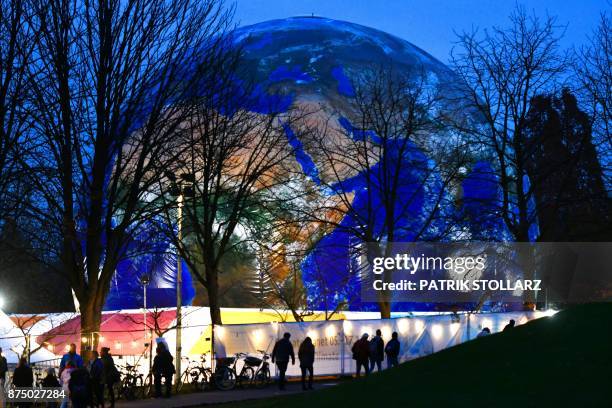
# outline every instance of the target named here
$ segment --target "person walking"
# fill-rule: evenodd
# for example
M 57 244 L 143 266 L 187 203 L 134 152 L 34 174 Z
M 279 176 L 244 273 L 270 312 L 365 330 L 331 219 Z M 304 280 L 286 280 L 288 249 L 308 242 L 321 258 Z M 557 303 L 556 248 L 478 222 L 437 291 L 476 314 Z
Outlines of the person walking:
M 103 370 L 102 372 L 101 381 L 103 382 L 102 387 L 106 387 L 108 391 L 110 402 L 110 407 L 114 408 L 115 404 L 114 384 L 120 381 L 120 375 L 114 363 L 114 361 L 110 353 L 110 349 L 107 347 L 102 347 L 101 350 L 101 358 Z M 104 407 L 104 392 L 102 392 L 102 398 L 101 403 Z
M 69 346 L 69 351 L 63 355 L 60 364 L 60 376 L 66 365 L 71 360 L 73 368 L 83 368 L 83 360 L 81 356 L 76 352 L 76 346 L 73 342 Z
M 45 378 L 42 381 L 41 386 L 47 388 L 60 388 L 60 383 L 55 373 L 55 368 L 51 367 L 47 369 Z M 56 401 L 49 401 L 46 406 L 48 408 L 57 408 L 58 405 Z
M 93 350 L 91 354 L 91 358 L 88 365 L 88 369 L 89 373 L 91 387 L 92 400 L 91 405 L 95 407 L 101 406 L 103 408 L 104 406 L 104 383 L 103 376 L 104 368 L 102 360 L 100 359 L 97 351 Z
M 284 333 L 283 338 L 276 342 L 275 346 L 274 346 L 271 358 L 272 359 L 272 363 L 276 363 L 279 371 L 279 389 L 284 391 L 285 387 L 285 375 L 288 367 L 289 359 L 290 357 L 293 365 L 295 364 L 295 357 L 293 347 L 290 341 L 290 333 Z
M 374 336 L 369 343 L 369 352 L 370 368 L 370 372 L 373 372 L 375 366 L 377 367 L 379 372 L 382 371 L 382 362 L 384 359 L 384 342 L 382 338 L 381 331 L 379 328 Z
M 306 337 L 299 347 L 298 353 L 298 357 L 300 361 L 300 366 L 302 375 L 301 379 L 303 391 L 307 389 L 312 390 L 313 388 L 312 384 L 313 382 L 313 369 L 315 354 L 315 347 L 310 337 Z M 307 373 L 309 374 L 308 387 L 306 385 L 306 377 Z
M 397 331 L 392 333 L 392 338 L 385 347 L 385 351 L 387 358 L 387 364 L 388 368 L 396 367 L 399 364 L 398 359 L 400 351 L 400 343 L 398 339 L 398 335 Z
M 5 387 L 6 375 L 8 371 L 8 366 L 6 358 L 3 356 L 2 352 L 2 348 L 0 348 L 0 391 L 3 391 Z
M 163 343 L 158 343 L 156 350 L 156 355 L 153 362 L 152 370 L 154 375 L 155 393 L 156 398 L 162 397 L 161 387 L 162 389 L 162 377 L 164 380 L 164 384 L 166 388 L 165 397 L 170 399 L 172 386 L 172 378 L 175 372 L 175 368 L 173 362 L 173 357 L 169 351 L 168 351 Z
M 360 378 L 361 367 L 363 366 L 366 376 L 369 375 L 369 348 L 368 339 L 369 335 L 365 332 L 360 339 L 354 344 L 352 348 L 353 358 L 356 362 L 356 376 Z

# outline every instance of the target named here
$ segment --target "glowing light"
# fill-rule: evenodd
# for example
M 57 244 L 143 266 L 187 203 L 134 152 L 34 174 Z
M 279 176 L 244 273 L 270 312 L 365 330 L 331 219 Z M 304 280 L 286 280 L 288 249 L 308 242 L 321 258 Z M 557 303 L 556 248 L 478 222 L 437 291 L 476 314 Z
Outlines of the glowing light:
M 101 337 L 100 335 L 99 340 L 100 343 L 104 341 L 105 339 L 102 335 Z
M 420 320 L 415 320 L 413 324 L 416 332 L 418 333 L 419 332 L 423 331 L 425 326 L 423 322 Z
M 317 339 L 318 337 L 318 333 L 314 330 L 310 330 L 306 333 L 307 337 L 309 337 L 313 340 Z
M 68 345 L 69 344 L 65 345 L 64 349 L 66 350 L 64 351 L 69 351 L 70 350 L 70 346 Z
M 82 339 L 81 339 L 83 343 L 87 343 L 88 341 L 87 337 L 82 337 Z
M 481 320 L 481 328 L 488 327 L 491 331 L 492 329 L 492 321 L 490 319 L 486 318 Z
M 336 334 L 336 329 L 334 325 L 328 325 L 325 330 L 325 336 L 328 337 L 334 337 Z
M 390 339 L 392 334 L 392 330 L 390 326 L 383 326 L 381 329 L 382 337 L 385 339 Z
M 253 334 L 254 342 L 257 344 L 261 343 L 263 339 L 264 335 L 263 331 L 259 329 L 258 329 L 254 331 L 253 330 L 252 336 Z
M 5 301 L 4 303 L 4 299 L 1 295 L 0 297 L 0 309 L 2 309 L 4 305 Z
M 215 326 L 215 334 L 217 338 L 221 340 L 224 338 L 225 334 L 225 328 L 221 326 Z
M 547 310 L 543 312 L 543 315 L 547 317 L 551 317 L 555 315 L 558 311 L 553 309 L 547 309 Z
M 136 348 L 137 347 L 137 343 L 136 341 L 132 341 L 131 344 L 132 348 Z
M 344 320 L 343 323 L 343 329 L 345 333 L 350 335 L 352 331 L 353 327 L 353 323 L 347 320 Z
M 443 327 L 439 324 L 434 324 L 431 329 L 432 335 L 435 339 L 440 339 L 443 333 Z
M 409 329 L 409 323 L 408 319 L 399 319 L 397 323 L 398 330 L 400 334 L 404 334 L 408 333 Z
M 117 349 L 121 349 L 122 345 L 120 342 L 116 342 L 115 344 L 115 348 Z
M 52 352 L 53 352 L 54 348 L 55 347 L 51 344 L 49 344 L 48 346 L 47 344 L 47 349 Z

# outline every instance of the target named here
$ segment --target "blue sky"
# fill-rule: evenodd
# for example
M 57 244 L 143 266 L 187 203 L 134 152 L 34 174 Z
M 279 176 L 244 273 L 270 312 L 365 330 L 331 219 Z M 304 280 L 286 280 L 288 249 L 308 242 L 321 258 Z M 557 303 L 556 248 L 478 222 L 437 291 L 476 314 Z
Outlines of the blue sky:
M 455 37 L 453 30 L 459 31 L 468 30 L 473 26 L 482 28 L 506 24 L 508 15 L 516 4 L 513 0 L 236 0 L 236 19 L 239 25 L 249 25 L 268 20 L 301 15 L 313 15 L 349 21 L 365 25 L 390 33 L 413 43 L 442 61 L 446 62 Z M 518 2 L 542 17 L 547 13 L 558 17 L 558 23 L 567 25 L 566 34 L 562 44 L 566 47 L 583 44 L 598 22 L 600 12 L 604 10 L 612 10 L 612 3 L 607 0 L 522 0 Z

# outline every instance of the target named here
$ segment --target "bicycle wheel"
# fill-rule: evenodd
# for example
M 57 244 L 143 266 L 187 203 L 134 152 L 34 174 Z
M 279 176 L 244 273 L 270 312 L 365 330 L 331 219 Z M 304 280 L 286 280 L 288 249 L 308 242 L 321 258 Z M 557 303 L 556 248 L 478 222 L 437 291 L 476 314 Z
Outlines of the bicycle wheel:
M 237 379 L 236 378 L 236 373 L 232 368 L 228 367 L 219 367 L 216 371 L 214 376 L 214 380 L 215 386 L 219 389 L 224 391 L 229 390 L 235 388 Z
M 255 382 L 255 387 L 260 389 L 263 388 L 267 387 L 271 382 L 271 376 L 270 372 L 269 367 L 266 366 L 256 373 Z
M 253 368 L 249 366 L 244 366 L 242 369 L 238 378 L 238 385 L 243 386 L 247 386 L 251 384 L 252 384 L 253 380 L 254 380 L 255 372 Z
M 209 382 L 208 373 L 203 369 L 202 369 L 192 371 L 191 375 L 191 379 L 194 389 L 201 392 L 208 388 Z

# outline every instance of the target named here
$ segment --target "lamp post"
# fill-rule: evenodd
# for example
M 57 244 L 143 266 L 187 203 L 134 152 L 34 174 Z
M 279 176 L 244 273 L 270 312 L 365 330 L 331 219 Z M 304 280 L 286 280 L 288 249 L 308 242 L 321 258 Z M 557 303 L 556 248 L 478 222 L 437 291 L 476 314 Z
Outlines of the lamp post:
M 175 175 L 170 172 L 166 172 L 166 177 L 171 181 L 171 194 L 177 197 L 177 241 L 179 245 L 182 241 L 182 231 L 183 205 L 184 197 L 194 197 L 194 193 L 195 175 L 188 173 L 184 173 L 180 174 L 178 182 Z M 177 249 L 177 265 L 176 288 L 176 350 L 175 357 L 176 377 L 176 385 L 180 385 L 181 378 L 182 342 L 182 264 L 180 254 L 180 250 Z M 185 186 L 182 184 L 192 184 Z
M 150 282 L 150 277 L 148 274 L 144 274 L 140 277 L 140 281 L 143 287 L 143 330 L 144 342 L 146 346 L 147 340 L 147 287 Z

